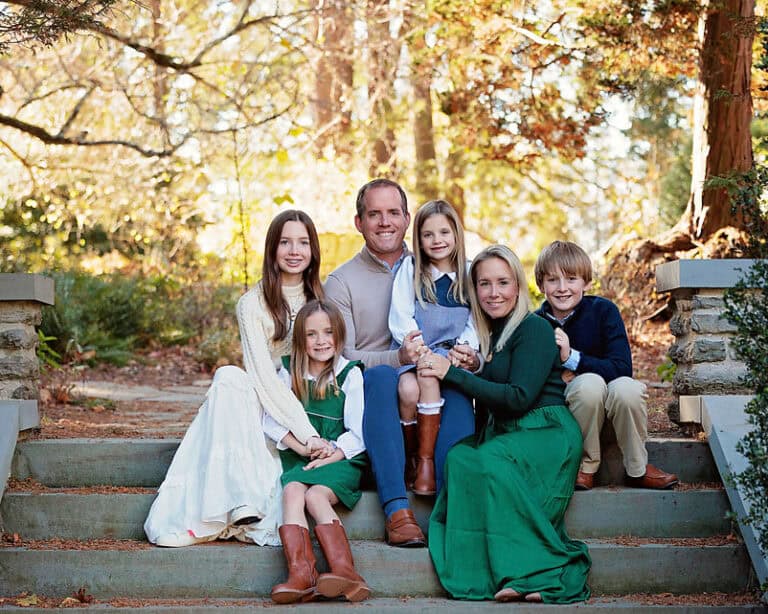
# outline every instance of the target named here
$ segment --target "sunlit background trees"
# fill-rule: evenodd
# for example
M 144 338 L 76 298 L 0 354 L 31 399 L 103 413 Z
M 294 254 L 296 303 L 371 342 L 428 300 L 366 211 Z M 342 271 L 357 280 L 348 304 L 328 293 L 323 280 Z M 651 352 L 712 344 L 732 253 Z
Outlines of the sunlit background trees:
M 299 207 L 311 213 L 322 235 L 325 273 L 362 245 L 352 225 L 354 193 L 369 177 L 385 175 L 405 185 L 414 208 L 429 198 L 445 197 L 458 207 L 470 236 L 470 253 L 492 240 L 508 243 L 529 263 L 542 245 L 556 238 L 576 239 L 600 261 L 619 240 L 653 238 L 655 250 L 696 249 L 724 226 L 741 224 L 719 189 L 705 189 L 705 178 L 748 170 L 754 160 L 749 126 L 757 137 L 766 126 L 758 118 L 765 105 L 764 73 L 754 73 L 751 51 L 762 16 L 753 1 L 684 1 L 552 0 L 544 2 L 476 0 L 258 1 L 161 0 L 76 3 L 83 9 L 74 23 L 69 0 L 18 0 L 0 4 L 0 261 L 2 271 L 75 271 L 162 280 L 163 292 L 203 291 L 226 282 L 240 289 L 257 278 L 265 226 L 280 207 Z

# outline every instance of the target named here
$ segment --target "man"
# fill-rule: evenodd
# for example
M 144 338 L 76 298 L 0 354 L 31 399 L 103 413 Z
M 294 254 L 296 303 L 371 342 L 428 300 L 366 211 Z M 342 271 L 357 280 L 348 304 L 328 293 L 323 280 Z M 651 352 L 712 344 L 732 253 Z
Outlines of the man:
M 397 183 L 386 179 L 376 179 L 364 185 L 357 194 L 355 224 L 366 244 L 359 253 L 330 274 L 325 285 L 326 296 L 338 305 L 344 317 L 347 330 L 347 339 L 344 354 L 349 359 L 362 361 L 365 365 L 365 406 L 363 434 L 377 484 L 378 495 L 386 517 L 385 538 L 390 545 L 402 547 L 419 547 L 425 545 L 425 538 L 415 519 L 408 500 L 404 478 L 405 453 L 397 401 L 397 367 L 414 363 L 424 345 L 416 330 L 408 334 L 399 349 L 392 349 L 388 318 L 394 276 L 403 260 L 411 256 L 403 240 L 410 221 L 405 192 Z M 471 402 L 457 391 L 446 388 L 444 392 L 445 403 L 435 454 L 435 464 L 439 480 L 448 449 L 457 441 L 474 432 L 474 420 Z

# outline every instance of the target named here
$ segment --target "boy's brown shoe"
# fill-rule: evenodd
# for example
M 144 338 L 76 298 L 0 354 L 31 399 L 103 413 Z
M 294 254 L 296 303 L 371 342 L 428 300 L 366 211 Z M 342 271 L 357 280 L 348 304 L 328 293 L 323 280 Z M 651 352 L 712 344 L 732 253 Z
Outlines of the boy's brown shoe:
M 389 545 L 399 547 L 422 547 L 426 546 L 426 541 L 424 535 L 415 519 L 411 509 L 402 509 L 393 513 L 386 522 L 385 527 L 385 539 Z
M 669 489 L 679 483 L 678 477 L 674 474 L 665 472 L 657 468 L 647 463 L 645 475 L 637 477 L 626 476 L 626 484 L 631 487 L 651 489 Z
M 594 483 L 594 473 L 585 473 L 579 470 L 575 483 L 575 490 L 579 491 L 583 491 L 592 490 Z

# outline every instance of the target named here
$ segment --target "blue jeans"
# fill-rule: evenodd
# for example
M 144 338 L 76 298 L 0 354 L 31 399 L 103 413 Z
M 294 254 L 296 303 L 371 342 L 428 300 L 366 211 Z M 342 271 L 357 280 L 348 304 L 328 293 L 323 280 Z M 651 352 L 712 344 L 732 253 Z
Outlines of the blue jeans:
M 364 386 L 365 404 L 363 420 L 363 436 L 376 481 L 381 506 L 394 499 L 408 497 L 404 480 L 405 453 L 397 399 L 398 374 L 394 368 L 387 366 L 378 366 L 364 370 Z M 475 424 L 472 403 L 464 394 L 449 386 L 441 386 L 441 392 L 446 404 L 442 407 L 440 429 L 435 448 L 435 464 L 437 489 L 442 488 L 444 463 L 449 449 L 460 440 L 474 433 Z

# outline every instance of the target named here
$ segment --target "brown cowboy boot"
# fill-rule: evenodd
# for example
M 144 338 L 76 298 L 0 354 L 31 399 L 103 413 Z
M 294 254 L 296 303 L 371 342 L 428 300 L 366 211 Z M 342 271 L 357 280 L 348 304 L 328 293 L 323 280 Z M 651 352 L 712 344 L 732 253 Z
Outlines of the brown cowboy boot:
M 418 428 L 416 423 L 411 424 L 401 424 L 403 434 L 405 453 L 405 472 L 404 476 L 406 487 L 412 490 L 416 474 L 418 438 Z
M 413 492 L 418 495 L 434 495 L 436 491 L 434 456 L 435 445 L 439 430 L 441 417 L 440 413 L 432 414 L 417 413 L 418 427 L 418 448 L 416 476 L 413 487 Z
M 362 601 L 370 595 L 370 589 L 363 578 L 356 572 L 350 546 L 344 528 L 337 519 L 331 523 L 316 525 L 315 530 L 316 535 L 331 571 L 320 575 L 317 581 L 317 592 L 326 597 L 333 598 L 342 595 L 350 602 Z
M 317 598 L 316 587 L 318 576 L 316 569 L 316 559 L 312 547 L 311 539 L 308 529 L 299 525 L 290 524 L 279 527 L 279 533 L 288 567 L 288 577 L 287 582 L 273 586 L 271 593 L 272 600 L 279 604 L 285 604 L 310 601 Z

